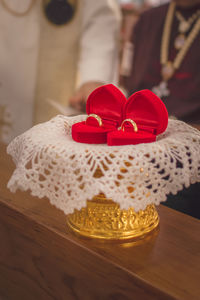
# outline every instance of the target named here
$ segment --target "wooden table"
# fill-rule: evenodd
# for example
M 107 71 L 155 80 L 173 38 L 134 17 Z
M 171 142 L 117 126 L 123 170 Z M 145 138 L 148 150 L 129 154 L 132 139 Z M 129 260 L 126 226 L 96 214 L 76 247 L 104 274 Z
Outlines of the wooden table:
M 124 243 L 106 243 L 93 240 L 80 238 L 69 231 L 66 225 L 66 217 L 61 211 L 50 205 L 48 199 L 40 199 L 33 197 L 27 192 L 10 193 L 6 185 L 14 169 L 11 158 L 6 155 L 4 146 L 0 145 L 0 275 L 0 298 L 15 300 L 48 300 L 53 299 L 66 300 L 75 299 L 88 300 L 93 299 L 98 300 L 107 299 L 111 300 L 142 299 L 160 300 L 169 299 L 200 299 L 200 221 L 161 205 L 159 209 L 160 219 L 160 229 L 144 239 L 136 242 Z

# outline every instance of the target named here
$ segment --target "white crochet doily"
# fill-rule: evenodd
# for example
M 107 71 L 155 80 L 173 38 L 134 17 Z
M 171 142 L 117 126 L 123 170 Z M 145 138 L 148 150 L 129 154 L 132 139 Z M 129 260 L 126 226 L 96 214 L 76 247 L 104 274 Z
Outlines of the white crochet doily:
M 74 208 L 79 209 L 86 206 L 86 200 L 100 193 L 104 193 L 107 198 L 112 198 L 123 210 L 133 206 L 136 211 L 143 209 L 149 204 L 153 203 L 157 205 L 162 201 L 166 201 L 166 195 L 170 193 L 175 194 L 183 188 L 200 180 L 200 135 L 199 131 L 180 121 L 170 119 L 166 132 L 158 137 L 156 142 L 145 144 L 121 146 L 93 145 L 77 143 L 71 139 L 71 126 L 75 123 L 86 119 L 85 115 L 73 117 L 58 116 L 45 123 L 35 126 L 16 138 L 9 144 L 7 151 L 13 158 L 16 168 L 8 184 L 8 188 L 14 193 L 18 188 L 25 191 L 29 189 L 34 196 L 42 197 L 47 196 L 51 203 L 62 210 L 67 214 L 73 212 Z M 101 169 L 100 176 L 94 177 L 97 169 Z

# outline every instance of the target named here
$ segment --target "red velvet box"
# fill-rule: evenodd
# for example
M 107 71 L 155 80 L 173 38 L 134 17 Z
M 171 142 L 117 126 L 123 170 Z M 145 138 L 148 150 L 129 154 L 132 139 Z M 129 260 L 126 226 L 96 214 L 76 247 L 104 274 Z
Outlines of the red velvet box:
M 167 110 L 163 102 L 154 93 L 149 90 L 145 90 L 139 91 L 130 96 L 128 101 L 118 88 L 111 84 L 100 87 L 93 91 L 88 98 L 86 109 L 88 116 L 86 121 L 77 123 L 72 126 L 72 138 L 77 142 L 94 144 L 105 143 L 109 145 L 122 145 L 146 143 L 155 141 L 157 135 L 165 131 L 168 123 L 168 115 Z
M 100 117 L 102 121 L 102 126 L 99 126 L 98 120 L 90 116 L 86 121 L 77 123 L 72 126 L 72 138 L 76 141 L 81 143 L 98 144 L 103 143 L 107 143 L 107 132 L 115 130 L 120 126 L 123 118 L 123 109 L 124 105 L 127 101 L 125 96 L 121 92 L 118 88 L 111 84 L 108 85 L 104 85 L 96 89 L 89 95 L 86 106 L 86 111 L 88 116 L 92 114 Z

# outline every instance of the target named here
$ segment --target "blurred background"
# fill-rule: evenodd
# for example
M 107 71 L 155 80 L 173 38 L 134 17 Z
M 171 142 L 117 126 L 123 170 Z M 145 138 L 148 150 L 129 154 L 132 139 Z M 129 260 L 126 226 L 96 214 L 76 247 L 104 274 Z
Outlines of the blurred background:
M 169 2 L 169 0 L 118 0 L 118 2 L 120 6 L 122 14 L 122 18 L 121 39 L 121 43 L 120 68 L 119 72 L 120 78 L 120 84 L 123 85 L 123 76 L 128 76 L 129 71 L 126 66 L 128 64 L 129 66 L 129 51 L 131 46 L 129 43 L 134 26 L 138 20 L 140 15 L 146 10 Z
M 22 133 L 36 124 L 47 121 L 58 114 L 74 115 L 85 113 L 87 98 L 94 89 L 104 84 L 112 83 L 118 86 L 127 96 L 136 91 L 147 88 L 155 92 L 166 104 L 169 114 L 179 119 L 195 125 L 200 122 L 199 93 L 200 78 L 198 69 L 200 52 L 198 40 L 200 28 L 200 0 L 98 0 L 0 0 L 0 141 L 8 143 L 16 136 Z M 168 13 L 172 16 L 164 29 L 165 20 Z

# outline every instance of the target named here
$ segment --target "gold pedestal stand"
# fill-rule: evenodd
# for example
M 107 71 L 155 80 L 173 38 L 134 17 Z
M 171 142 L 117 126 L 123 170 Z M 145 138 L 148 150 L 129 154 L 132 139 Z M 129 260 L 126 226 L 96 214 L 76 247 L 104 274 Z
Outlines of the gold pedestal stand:
M 129 208 L 128 210 L 121 210 L 118 205 L 110 199 L 105 198 L 103 194 L 95 196 L 91 201 L 87 200 L 87 207 L 83 208 L 80 210 L 75 210 L 73 214 L 69 214 L 67 217 L 67 221 L 68 225 L 72 230 L 81 235 L 86 237 L 102 239 L 107 240 L 129 240 L 135 238 L 142 237 L 153 230 L 158 226 L 159 222 L 159 217 L 154 205 L 148 205 L 145 210 L 140 210 L 139 212 L 135 212 L 133 208 Z

